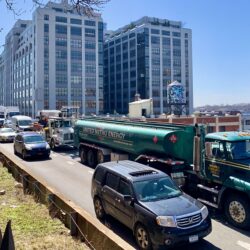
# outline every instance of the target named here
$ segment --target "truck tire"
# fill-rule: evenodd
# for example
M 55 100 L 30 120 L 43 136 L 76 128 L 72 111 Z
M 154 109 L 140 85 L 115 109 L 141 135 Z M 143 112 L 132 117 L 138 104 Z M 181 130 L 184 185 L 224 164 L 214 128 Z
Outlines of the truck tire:
M 87 160 L 88 166 L 92 167 L 92 168 L 96 167 L 96 162 L 97 164 L 96 160 L 96 156 L 97 156 L 95 151 L 91 149 L 87 152 Z
M 250 204 L 249 200 L 245 197 L 239 194 L 232 194 L 226 198 L 224 210 L 225 210 L 225 214 L 228 221 L 233 225 L 240 228 L 245 229 L 249 229 L 250 227 Z
M 54 139 L 51 139 L 50 142 L 50 146 L 51 150 L 55 151 L 56 148 Z
M 82 164 L 86 164 L 87 160 L 87 156 L 86 151 L 84 148 L 80 148 L 79 154 L 80 158 Z
M 103 163 L 104 161 L 104 155 L 102 151 L 100 150 L 98 150 L 97 155 L 97 163 L 100 164 L 98 163 Z
M 152 249 L 152 244 L 149 232 L 148 231 L 142 224 L 138 224 L 135 229 L 135 239 L 139 248 L 140 249 L 147 250 Z

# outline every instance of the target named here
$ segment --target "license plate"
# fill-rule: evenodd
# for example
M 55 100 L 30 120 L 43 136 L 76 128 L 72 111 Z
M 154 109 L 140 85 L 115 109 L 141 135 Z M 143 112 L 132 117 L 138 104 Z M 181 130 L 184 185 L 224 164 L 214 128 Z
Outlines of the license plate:
M 193 236 L 189 236 L 189 242 L 191 243 L 199 241 L 198 240 L 198 235 L 191 235 Z

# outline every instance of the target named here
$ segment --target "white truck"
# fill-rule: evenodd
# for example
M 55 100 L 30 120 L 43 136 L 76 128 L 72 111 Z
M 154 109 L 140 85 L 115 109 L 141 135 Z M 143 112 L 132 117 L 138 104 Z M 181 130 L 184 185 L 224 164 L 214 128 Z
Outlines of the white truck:
M 67 118 L 59 117 L 50 117 L 49 119 L 48 117 L 47 125 L 44 129 L 45 135 L 45 137 L 47 141 L 50 145 L 51 149 L 54 150 L 58 147 L 69 146 L 74 146 L 74 130 L 73 128 L 71 119 Z

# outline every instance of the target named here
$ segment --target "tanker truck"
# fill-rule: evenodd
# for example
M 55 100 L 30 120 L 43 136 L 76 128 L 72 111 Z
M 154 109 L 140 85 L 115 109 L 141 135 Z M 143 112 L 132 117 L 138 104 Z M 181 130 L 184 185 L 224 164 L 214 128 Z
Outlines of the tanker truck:
M 246 229 L 250 229 L 250 133 L 244 132 L 221 132 L 206 134 L 206 127 L 202 125 L 188 125 L 166 124 L 143 122 L 135 122 L 111 120 L 100 118 L 85 118 L 76 122 L 75 129 L 74 144 L 79 150 L 79 155 L 82 163 L 94 167 L 98 164 L 107 161 L 117 161 L 127 159 L 136 161 L 156 168 L 165 172 L 186 192 L 197 198 L 203 203 L 212 207 L 223 211 L 228 221 L 233 225 L 240 228 Z

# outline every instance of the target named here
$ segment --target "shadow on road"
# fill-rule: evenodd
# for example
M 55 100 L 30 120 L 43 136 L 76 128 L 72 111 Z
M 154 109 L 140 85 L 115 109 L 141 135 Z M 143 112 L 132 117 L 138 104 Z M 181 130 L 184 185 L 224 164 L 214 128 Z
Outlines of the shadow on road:
M 125 240 L 127 242 L 133 247 L 137 249 L 139 249 L 138 248 L 133 237 L 132 231 L 126 227 L 118 221 L 112 217 L 108 215 L 103 223 L 110 229 L 115 233 Z M 189 244 L 182 246 L 173 248 L 171 249 L 180 250 L 184 250 L 182 249 L 189 250 L 220 250 L 220 249 L 204 239 L 196 243 L 190 244 Z
M 211 218 L 222 224 L 227 227 L 244 235 L 250 237 L 250 231 L 248 231 L 241 229 L 235 227 L 228 223 L 224 216 L 223 212 L 215 209 L 209 209 L 210 214 Z

